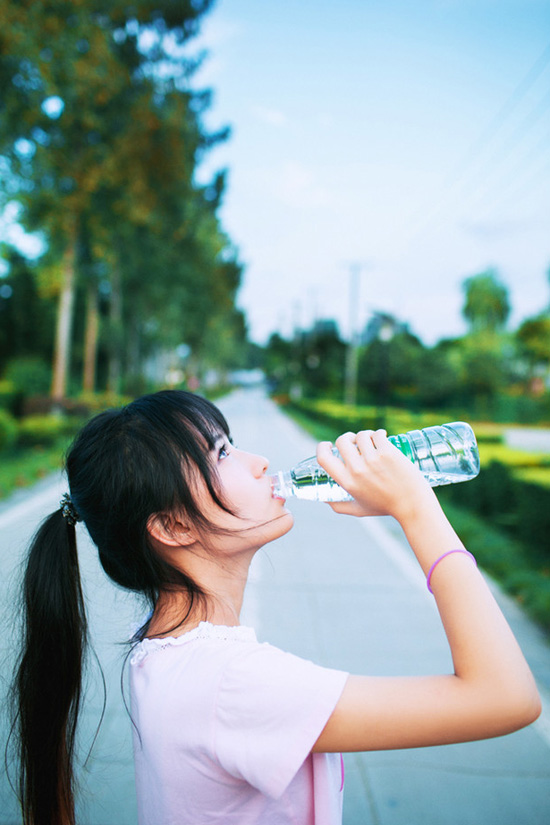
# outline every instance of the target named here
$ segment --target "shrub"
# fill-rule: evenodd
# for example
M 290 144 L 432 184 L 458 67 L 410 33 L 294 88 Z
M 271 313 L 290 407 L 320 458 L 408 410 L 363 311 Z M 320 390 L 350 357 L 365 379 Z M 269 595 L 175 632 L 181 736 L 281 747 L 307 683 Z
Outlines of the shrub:
M 12 382 L 7 380 L 0 380 L 0 409 L 6 409 L 13 412 L 13 410 L 17 395 L 16 390 Z
M 13 358 L 8 364 L 4 376 L 5 380 L 13 389 L 13 394 L 9 403 L 10 410 L 15 416 L 19 417 L 23 415 L 25 402 L 29 397 L 48 392 L 50 381 L 50 369 L 40 358 L 28 357 Z
M 30 416 L 24 419 L 19 422 L 18 431 L 17 444 L 22 447 L 43 446 L 49 446 L 54 444 L 62 438 L 74 435 L 81 425 L 81 421 L 71 417 L 49 415 L 47 416 Z
M 4 378 L 12 384 L 16 392 L 26 396 L 31 395 L 39 395 L 47 392 L 50 386 L 51 374 L 50 369 L 42 359 L 33 357 L 22 357 L 12 359 L 6 368 Z
M 14 444 L 16 440 L 18 431 L 17 422 L 6 410 L 0 409 L 0 451 L 5 450 Z

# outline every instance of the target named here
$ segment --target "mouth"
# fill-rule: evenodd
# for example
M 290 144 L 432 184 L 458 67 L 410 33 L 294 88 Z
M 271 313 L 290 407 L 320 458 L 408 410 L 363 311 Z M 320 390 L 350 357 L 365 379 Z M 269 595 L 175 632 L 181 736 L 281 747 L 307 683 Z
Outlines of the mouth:
M 271 497 L 276 500 L 284 502 L 287 500 L 277 492 L 278 479 L 276 475 L 271 475 L 269 481 L 270 479 L 271 493 Z

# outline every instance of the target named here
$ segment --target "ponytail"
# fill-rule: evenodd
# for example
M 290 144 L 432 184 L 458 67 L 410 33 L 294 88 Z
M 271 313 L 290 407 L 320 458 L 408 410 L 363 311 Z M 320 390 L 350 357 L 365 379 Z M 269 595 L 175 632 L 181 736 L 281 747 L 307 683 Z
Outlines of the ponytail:
M 77 554 L 75 527 L 60 508 L 45 520 L 34 537 L 29 551 L 23 586 L 23 639 L 22 652 L 14 683 L 20 760 L 19 788 L 24 825 L 75 825 L 73 760 L 76 728 L 81 698 L 81 680 L 87 636 L 87 627 Z

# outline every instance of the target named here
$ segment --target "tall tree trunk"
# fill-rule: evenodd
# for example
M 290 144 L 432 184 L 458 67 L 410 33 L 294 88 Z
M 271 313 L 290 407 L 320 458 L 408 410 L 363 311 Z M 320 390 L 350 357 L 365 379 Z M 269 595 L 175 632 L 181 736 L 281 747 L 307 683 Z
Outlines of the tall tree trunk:
M 60 401 L 66 397 L 70 359 L 76 274 L 76 232 L 74 230 L 63 256 L 62 273 L 62 284 L 59 299 L 57 312 L 56 333 L 53 358 L 51 396 L 53 400 Z
M 83 391 L 93 393 L 95 389 L 98 341 L 99 331 L 99 312 L 98 289 L 97 284 L 92 278 L 88 285 L 86 293 L 86 319 L 84 349 L 83 384 Z
M 133 382 L 137 382 L 140 375 L 140 337 L 140 322 L 133 317 L 129 330 L 127 345 L 127 361 L 129 374 Z
M 122 317 L 122 291 L 120 270 L 116 264 L 113 269 L 111 281 L 111 295 L 109 315 L 110 336 L 108 374 L 108 391 L 115 393 L 119 393 L 121 388 L 123 336 Z

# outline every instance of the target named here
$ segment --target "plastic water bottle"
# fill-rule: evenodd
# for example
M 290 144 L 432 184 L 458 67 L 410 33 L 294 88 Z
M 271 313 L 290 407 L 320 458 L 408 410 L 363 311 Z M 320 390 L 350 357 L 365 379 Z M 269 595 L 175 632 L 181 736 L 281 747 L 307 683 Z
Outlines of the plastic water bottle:
M 462 422 L 447 423 L 388 437 L 390 441 L 420 469 L 431 486 L 440 486 L 472 479 L 478 475 L 480 467 L 478 447 L 474 433 L 469 424 Z M 290 470 L 280 471 L 272 476 L 273 496 L 284 498 L 293 496 L 305 500 L 326 502 L 352 500 L 352 496 L 335 482 L 318 463 L 314 456 L 301 462 Z M 334 447 L 333 453 L 338 456 L 338 451 Z

